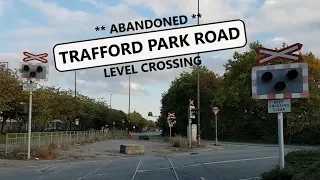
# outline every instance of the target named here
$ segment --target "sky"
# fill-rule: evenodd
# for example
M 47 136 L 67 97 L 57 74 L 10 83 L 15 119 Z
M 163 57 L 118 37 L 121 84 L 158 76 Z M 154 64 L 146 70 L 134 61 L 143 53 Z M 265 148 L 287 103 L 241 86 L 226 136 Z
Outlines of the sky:
M 49 69 L 49 80 L 42 85 L 61 87 L 65 89 L 75 89 L 75 72 L 59 72 L 55 69 L 52 51 L 54 44 L 112 36 L 109 32 L 112 24 L 131 22 L 138 20 L 143 20 L 182 15 L 190 17 L 188 24 L 193 25 L 197 23 L 196 19 L 191 19 L 191 15 L 197 12 L 197 0 L 67 0 L 0 0 L 0 62 L 9 62 L 9 68 L 17 68 L 24 57 L 23 52 L 28 51 L 34 54 L 48 53 Z M 313 51 L 318 57 L 320 50 L 320 14 L 319 9 L 320 1 L 316 0 L 303 1 L 299 0 L 200 0 L 200 11 L 201 15 L 200 24 L 238 19 L 242 19 L 245 23 L 247 34 L 248 44 L 257 40 L 266 47 L 270 48 L 281 47 L 282 43 L 292 44 L 297 43 L 303 43 L 302 53 Z M 190 71 L 189 67 L 155 72 L 131 74 L 131 112 L 135 110 L 139 112 L 147 119 L 156 120 L 156 118 L 147 117 L 148 112 L 153 112 L 154 115 L 159 115 L 161 104 L 161 94 L 167 91 L 172 81 L 183 71 Z M 77 92 L 93 98 L 104 98 L 107 102 L 111 101 L 112 108 L 120 109 L 128 113 L 128 94 L 129 80 L 128 76 L 121 76 L 109 78 L 104 77 L 103 67 L 77 71 Z M 223 66 L 235 51 L 242 52 L 248 50 L 248 45 L 244 48 L 205 53 L 200 53 L 202 64 L 221 76 L 225 70 Z M 106 26 L 106 31 L 95 31 L 95 26 Z

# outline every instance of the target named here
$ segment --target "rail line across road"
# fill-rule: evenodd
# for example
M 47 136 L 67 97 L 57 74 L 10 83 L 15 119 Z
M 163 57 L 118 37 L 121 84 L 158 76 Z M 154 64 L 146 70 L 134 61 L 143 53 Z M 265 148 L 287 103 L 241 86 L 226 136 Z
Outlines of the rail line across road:
M 261 173 L 269 170 L 277 164 L 278 158 L 278 151 L 277 147 L 254 146 L 237 146 L 230 145 L 227 150 L 202 152 L 198 154 L 187 154 L 160 156 L 138 156 L 119 159 L 115 158 L 88 160 L 86 161 L 82 160 L 66 162 L 59 161 L 51 162 L 45 165 L 20 168 L 0 168 L 0 180 L 7 180 L 62 180 L 140 180 L 150 179 L 155 180 L 251 180 L 260 179 Z

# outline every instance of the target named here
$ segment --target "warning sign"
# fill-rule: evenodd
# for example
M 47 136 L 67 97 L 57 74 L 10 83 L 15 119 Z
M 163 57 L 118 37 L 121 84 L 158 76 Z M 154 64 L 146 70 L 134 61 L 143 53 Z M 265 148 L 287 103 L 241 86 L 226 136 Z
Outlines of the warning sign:
M 289 99 L 282 99 L 280 100 L 268 100 L 268 113 L 276 113 L 291 112 L 291 100 Z
M 169 57 L 221 50 L 244 47 L 247 43 L 245 25 L 243 21 L 239 20 L 231 20 L 233 21 L 228 21 L 176 28 L 135 34 L 88 40 L 56 44 L 53 49 L 54 58 L 56 69 L 61 72 L 82 69 L 113 65 Z

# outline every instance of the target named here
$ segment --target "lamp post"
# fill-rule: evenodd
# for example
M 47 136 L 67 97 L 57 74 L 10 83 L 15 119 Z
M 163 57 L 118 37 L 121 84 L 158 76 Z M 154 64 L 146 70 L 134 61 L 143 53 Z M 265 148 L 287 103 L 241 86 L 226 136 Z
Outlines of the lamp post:
M 125 129 L 124 126 L 125 120 L 124 119 L 122 120 L 123 126 L 123 131 Z
M 112 95 L 114 94 L 110 94 L 110 109 L 112 109 L 112 103 L 111 105 L 112 99 Z
M 213 110 L 212 108 L 214 115 L 215 113 L 215 145 L 218 145 L 217 128 L 217 115 L 219 111 L 219 108 L 217 107 L 213 107 Z

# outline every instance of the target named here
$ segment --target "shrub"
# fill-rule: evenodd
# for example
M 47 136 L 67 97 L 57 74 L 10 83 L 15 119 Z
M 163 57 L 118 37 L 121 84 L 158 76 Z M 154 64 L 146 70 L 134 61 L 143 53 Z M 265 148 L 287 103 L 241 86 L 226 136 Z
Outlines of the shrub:
M 281 171 L 279 167 L 277 167 L 268 172 L 263 173 L 262 176 L 262 180 L 292 180 L 293 176 L 293 175 L 289 173 L 286 169 L 282 170 Z
M 302 150 L 289 152 L 285 157 L 285 164 L 286 166 L 284 170 L 280 170 L 279 167 L 276 168 L 262 174 L 262 179 L 265 180 L 272 180 L 272 179 L 276 180 L 280 179 L 287 180 L 312 180 L 317 179 L 320 175 L 320 151 L 319 149 L 317 150 Z
M 173 147 L 186 148 L 188 147 L 188 142 L 186 137 L 180 136 L 174 136 L 176 137 L 172 137 L 171 140 L 170 140 L 173 145 Z

